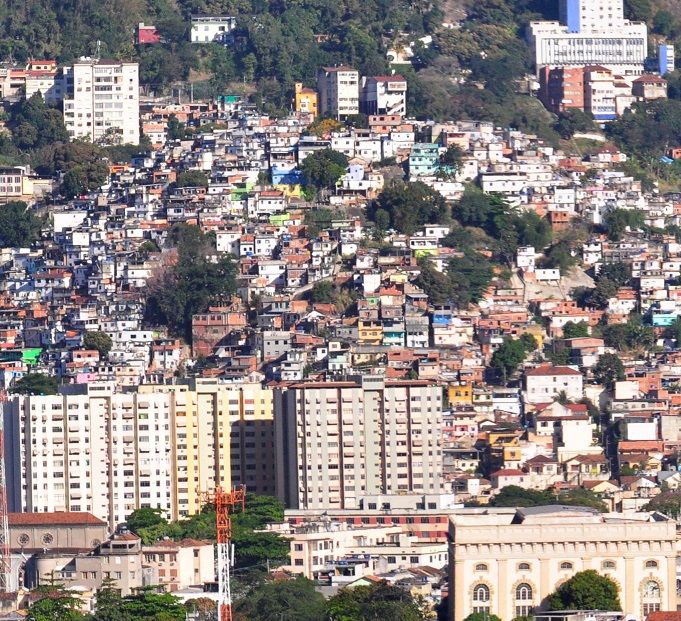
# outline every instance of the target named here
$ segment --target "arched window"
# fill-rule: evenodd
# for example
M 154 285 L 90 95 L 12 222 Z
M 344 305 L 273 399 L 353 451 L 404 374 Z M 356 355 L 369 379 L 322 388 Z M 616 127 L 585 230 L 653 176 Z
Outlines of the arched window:
M 533 595 L 532 588 L 529 584 L 525 583 L 521 583 L 516 587 L 515 598 L 517 600 L 532 600 Z
M 573 569 L 573 564 L 570 562 L 562 562 L 560 565 L 560 569 L 563 570 L 569 570 Z
M 647 562 L 646 560 L 645 567 L 648 568 L 657 568 L 658 566 L 658 562 L 654 560 L 648 560 Z
M 660 610 L 661 602 L 661 592 L 659 583 L 654 580 L 649 580 L 643 585 L 642 600 L 642 614 L 645 619 L 649 614 Z
M 478 571 L 486 571 L 488 570 L 488 566 L 485 564 L 478 564 L 475 566 L 475 570 Z
M 531 568 L 530 564 L 528 563 L 519 563 L 518 568 L 519 571 L 529 571 Z
M 516 586 L 515 595 L 515 616 L 520 617 L 531 616 L 533 609 L 532 601 L 533 597 L 533 589 L 528 583 L 521 583 Z
M 473 590 L 473 602 L 472 613 L 478 613 L 489 614 L 490 610 L 490 590 L 488 586 L 484 584 L 477 584 Z
M 643 591 L 643 599 L 660 599 L 660 588 L 658 583 L 654 580 L 650 580 L 645 583 Z
M 607 560 L 609 561 L 604 561 L 602 564 L 602 569 L 614 569 L 616 566 L 614 562 Z

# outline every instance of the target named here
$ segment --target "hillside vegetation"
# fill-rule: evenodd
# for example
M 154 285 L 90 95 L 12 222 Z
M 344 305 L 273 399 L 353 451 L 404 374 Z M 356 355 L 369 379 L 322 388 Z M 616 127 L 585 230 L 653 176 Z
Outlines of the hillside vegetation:
M 530 19 L 556 19 L 558 0 L 482 0 L 458 2 L 433 0 L 5 0 L 0 4 L 0 59 L 21 62 L 30 59 L 54 58 L 63 63 L 81 56 L 95 55 L 99 41 L 101 57 L 140 62 L 142 85 L 155 92 L 167 92 L 170 86 L 191 78 L 204 80 L 198 95 L 213 95 L 240 88 L 248 91 L 264 112 L 277 113 L 288 109 L 295 79 L 314 87 L 317 67 L 342 63 L 355 66 L 363 75 L 378 75 L 397 69 L 409 82 L 409 113 L 421 118 L 477 118 L 539 134 L 555 144 L 560 138 L 553 118 L 526 97 L 516 95 L 515 80 L 532 69 L 531 53 L 523 38 L 525 26 Z M 236 43 L 232 48 L 188 44 L 189 17 L 193 13 L 220 13 L 237 15 Z M 666 0 L 625 0 L 627 16 L 648 21 L 653 37 L 675 40 L 681 36 L 681 19 L 667 9 Z M 157 26 L 165 43 L 149 46 L 134 46 L 134 28 L 140 21 Z M 413 65 L 390 67 L 385 58 L 389 48 L 402 48 L 413 43 Z M 443 28 L 443 22 L 464 16 L 460 28 Z M 425 36 L 433 36 L 433 43 L 426 47 L 418 41 Z

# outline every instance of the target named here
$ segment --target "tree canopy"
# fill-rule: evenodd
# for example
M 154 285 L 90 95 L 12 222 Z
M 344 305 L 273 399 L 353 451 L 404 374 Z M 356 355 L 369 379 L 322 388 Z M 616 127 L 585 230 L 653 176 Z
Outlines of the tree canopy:
M 106 358 L 113 347 L 113 342 L 111 337 L 108 333 L 100 331 L 90 331 L 85 333 L 83 340 L 83 348 L 89 350 L 97 350 L 101 358 Z
M 15 382 L 15 383 L 10 389 L 10 393 L 25 395 L 54 395 L 58 393 L 59 380 L 57 377 L 38 373 L 28 373 Z
M 611 579 L 598 573 L 594 570 L 587 570 L 576 574 L 565 582 L 552 594 L 548 598 L 548 609 L 552 611 L 571 610 L 587 610 L 622 611 L 617 585 Z
M 425 621 L 430 618 L 429 610 L 419 605 L 408 591 L 382 581 L 374 584 L 341 589 L 335 596 L 331 597 L 328 603 L 328 617 L 333 621 L 372 621 L 378 619 L 399 619 L 403 621 Z
M 408 183 L 397 181 L 387 185 L 369 209 L 369 217 L 373 219 L 379 209 L 388 214 L 391 227 L 404 234 L 411 235 L 420 227 L 427 224 L 446 224 L 450 221 L 451 211 L 442 195 L 422 182 Z
M 35 211 L 29 208 L 25 202 L 17 201 L 11 201 L 0 207 L 0 244 L 4 247 L 26 247 L 30 245 L 39 238 L 40 230 L 43 223 L 43 219 L 36 215 Z
M 333 187 L 340 178 L 346 173 L 346 169 L 348 165 L 348 159 L 344 154 L 330 149 L 323 150 L 314 152 L 307 156 L 300 166 L 300 168 L 307 182 L 318 188 L 323 188 L 327 189 Z
M 233 259 L 226 254 L 214 261 L 210 258 L 216 254 L 212 235 L 202 232 L 197 226 L 180 225 L 171 231 L 170 237 L 177 244 L 175 262 L 161 268 L 149 282 L 147 295 L 146 318 L 151 324 L 167 326 L 171 333 L 183 336 L 191 342 L 192 315 L 207 311 L 211 303 L 230 298 L 236 290 L 236 269 Z

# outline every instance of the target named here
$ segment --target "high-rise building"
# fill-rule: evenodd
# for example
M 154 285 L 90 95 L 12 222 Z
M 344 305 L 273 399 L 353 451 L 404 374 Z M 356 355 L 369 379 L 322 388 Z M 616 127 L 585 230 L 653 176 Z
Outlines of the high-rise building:
M 351 67 L 340 66 L 338 67 L 324 67 L 319 69 L 317 77 L 317 88 L 319 95 L 319 115 L 323 116 L 328 113 L 338 120 L 345 121 L 349 116 L 359 114 L 359 72 Z
M 173 504 L 179 516 L 193 515 L 202 509 L 199 491 L 214 491 L 217 486 L 229 489 L 233 485 L 245 485 L 251 492 L 275 495 L 274 457 L 273 402 L 272 392 L 258 384 L 222 384 L 215 380 L 195 379 L 186 384 L 166 385 L 143 385 L 138 388 L 141 394 L 165 392 L 171 395 L 174 434 L 172 456 L 176 482 L 173 492 Z
M 212 491 L 218 486 L 246 485 L 251 492 L 275 495 L 275 460 L 272 392 L 258 384 L 220 384 L 216 381 L 196 379 L 187 384 L 167 385 L 141 385 L 136 392 L 115 393 L 113 384 L 102 382 L 62 387 L 62 394 L 51 396 L 14 397 L 4 405 L 9 510 L 13 512 L 49 512 L 54 511 L 89 512 L 113 526 L 125 521 L 133 510 L 144 507 L 160 508 L 170 520 L 198 513 L 201 508 L 200 491 Z
M 115 393 L 113 383 L 98 382 L 85 385 L 71 385 L 63 387 L 63 394 L 51 396 L 15 396 L 3 406 L 4 413 L 9 510 L 15 512 L 51 512 L 56 511 L 89 512 L 113 526 L 124 521 L 133 510 L 143 507 L 161 508 L 170 519 L 176 519 L 177 513 L 172 503 L 174 480 L 174 472 L 171 467 L 171 413 L 169 395 L 155 394 Z
M 534 50 L 537 71 L 546 66 L 574 67 L 590 65 L 602 65 L 622 75 L 639 75 L 643 73 L 645 60 L 647 56 L 647 28 L 645 23 L 624 20 L 623 0 L 560 0 L 560 22 L 539 21 L 530 23 L 528 29 L 528 39 Z
M 71 138 L 84 138 L 97 142 L 109 140 L 114 143 L 129 144 L 138 144 L 140 139 L 139 122 L 139 64 L 105 60 L 82 59 L 72 65 L 64 68 L 64 99 L 63 104 L 64 122 Z
M 441 489 L 442 456 L 440 434 L 442 411 L 442 390 L 434 383 L 423 381 L 386 381 L 383 376 L 369 376 L 353 381 L 341 382 L 293 384 L 275 389 L 275 428 L 277 455 L 277 495 L 289 507 L 295 509 L 353 509 L 359 506 L 363 497 L 368 495 L 408 493 L 439 494 Z

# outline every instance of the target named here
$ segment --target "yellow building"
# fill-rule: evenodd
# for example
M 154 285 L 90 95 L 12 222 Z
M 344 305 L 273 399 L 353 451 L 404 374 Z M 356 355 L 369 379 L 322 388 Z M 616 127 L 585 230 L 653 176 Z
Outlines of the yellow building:
M 472 404 L 473 400 L 473 389 L 472 382 L 456 382 L 448 385 L 448 399 L 451 406 L 455 406 L 461 404 Z
M 296 112 L 313 114 L 311 115 L 316 118 L 318 114 L 318 97 L 317 92 L 312 89 L 304 87 L 301 82 L 296 82 L 294 86 L 295 90 L 295 106 Z
M 173 502 L 180 516 L 193 515 L 201 510 L 199 491 L 212 491 L 218 486 L 229 489 L 233 486 L 245 485 L 250 492 L 275 495 L 273 409 L 271 392 L 258 384 L 221 384 L 217 380 L 195 379 L 188 384 L 176 385 L 140 386 L 140 392 L 171 392 L 175 395 L 172 404 L 175 439 L 172 457 L 177 475 Z

